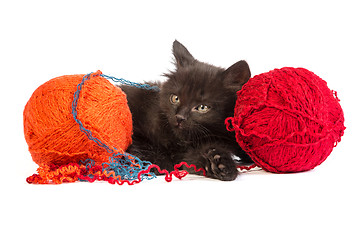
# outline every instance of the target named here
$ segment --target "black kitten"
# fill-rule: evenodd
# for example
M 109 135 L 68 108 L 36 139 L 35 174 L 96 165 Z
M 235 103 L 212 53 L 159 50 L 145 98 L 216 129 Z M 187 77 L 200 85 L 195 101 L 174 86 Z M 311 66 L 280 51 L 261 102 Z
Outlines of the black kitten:
M 190 164 L 194 164 L 199 168 L 205 169 L 208 177 L 224 180 L 234 180 L 238 174 L 235 162 L 231 156 L 236 155 L 247 161 L 251 160 L 240 148 L 236 142 L 234 136 L 226 130 L 224 120 L 233 114 L 236 98 L 236 92 L 250 79 L 250 70 L 248 64 L 244 61 L 239 61 L 226 70 L 196 60 L 181 43 L 176 40 L 173 44 L 173 52 L 176 62 L 176 71 L 164 75 L 169 79 L 163 83 L 149 83 L 160 87 L 160 92 L 148 90 L 127 86 L 121 86 L 127 95 L 128 103 L 133 116 L 133 144 L 129 147 L 128 152 L 140 158 L 151 162 L 169 171 L 174 170 L 174 165 L 184 161 Z

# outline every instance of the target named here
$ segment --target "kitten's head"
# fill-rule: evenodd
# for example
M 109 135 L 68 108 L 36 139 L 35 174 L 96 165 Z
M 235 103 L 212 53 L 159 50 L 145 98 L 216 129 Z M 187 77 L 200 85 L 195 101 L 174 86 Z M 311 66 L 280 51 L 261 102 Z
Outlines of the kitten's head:
M 178 137 L 190 140 L 196 138 L 200 138 L 205 135 L 209 136 L 221 132 L 225 132 L 224 120 L 233 114 L 236 97 L 236 92 L 250 79 L 250 70 L 248 64 L 244 61 L 240 61 L 225 70 L 225 69 L 201 62 L 195 59 L 185 47 L 176 40 L 173 44 L 173 53 L 175 58 L 176 70 L 165 75 L 168 79 L 163 85 L 161 90 L 160 101 L 161 107 L 168 120 L 171 128 Z

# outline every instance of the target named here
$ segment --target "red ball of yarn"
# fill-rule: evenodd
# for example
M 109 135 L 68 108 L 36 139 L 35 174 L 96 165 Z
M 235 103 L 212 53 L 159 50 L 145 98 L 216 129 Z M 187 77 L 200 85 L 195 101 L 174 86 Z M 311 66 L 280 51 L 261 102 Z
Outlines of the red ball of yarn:
M 236 139 L 242 149 L 246 151 L 257 165 L 267 171 L 278 173 L 298 172 L 310 170 L 322 163 L 332 151 L 334 146 L 340 141 L 345 129 L 344 124 L 344 115 L 335 92 L 330 90 L 325 81 L 307 69 L 286 67 L 281 69 L 277 69 L 255 76 L 249 80 L 237 94 L 237 100 L 233 118 L 231 118 L 233 129 L 236 133 Z
M 82 80 L 84 75 L 67 75 L 55 78 L 45 83 L 35 90 L 25 107 L 23 115 L 24 117 L 24 132 L 33 160 L 40 165 L 65 165 L 71 163 L 76 163 L 81 160 L 92 159 L 96 162 L 100 163 L 108 161 L 110 154 L 102 147 L 98 146 L 95 142 L 90 140 L 86 134 L 80 130 L 78 123 L 76 123 L 72 114 L 72 104 L 77 86 Z M 132 125 L 132 119 L 125 95 L 120 88 L 116 87 L 107 80 L 100 76 L 101 72 L 93 73 L 90 79 L 85 81 L 77 103 L 77 117 L 83 124 L 85 128 L 90 130 L 93 136 L 108 146 L 116 148 L 116 152 L 124 152 L 131 143 Z

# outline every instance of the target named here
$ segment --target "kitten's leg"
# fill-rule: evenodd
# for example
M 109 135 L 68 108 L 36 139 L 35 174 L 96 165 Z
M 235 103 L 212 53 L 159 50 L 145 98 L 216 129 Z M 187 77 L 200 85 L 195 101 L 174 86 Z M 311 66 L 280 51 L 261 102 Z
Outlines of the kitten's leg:
M 203 146 L 202 148 L 189 150 L 186 155 L 184 160 L 188 163 L 204 169 L 206 172 L 206 176 L 212 178 L 219 179 L 225 181 L 230 181 L 234 180 L 238 175 L 238 171 L 235 162 L 232 157 L 231 152 L 229 149 L 223 147 Z M 190 173 L 194 173 L 195 172 L 189 169 Z

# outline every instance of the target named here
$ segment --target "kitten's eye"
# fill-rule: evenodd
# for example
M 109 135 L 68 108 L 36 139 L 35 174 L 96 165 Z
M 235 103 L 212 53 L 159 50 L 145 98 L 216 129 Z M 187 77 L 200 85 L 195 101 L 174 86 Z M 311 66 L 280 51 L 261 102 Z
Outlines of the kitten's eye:
M 202 104 L 194 108 L 195 111 L 197 111 L 201 113 L 205 113 L 209 111 L 210 109 L 210 107 L 206 105 L 205 105 Z
M 180 102 L 180 100 L 178 96 L 173 94 L 171 94 L 170 98 L 170 102 L 173 104 L 179 104 Z

